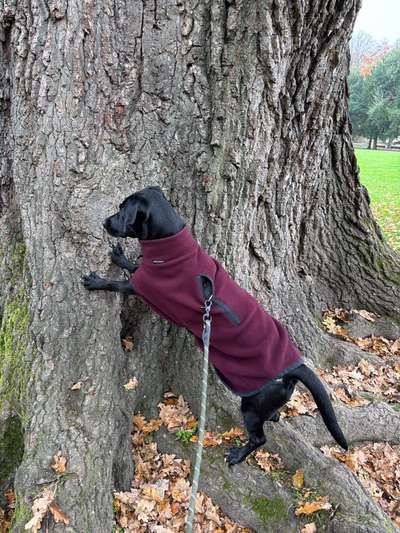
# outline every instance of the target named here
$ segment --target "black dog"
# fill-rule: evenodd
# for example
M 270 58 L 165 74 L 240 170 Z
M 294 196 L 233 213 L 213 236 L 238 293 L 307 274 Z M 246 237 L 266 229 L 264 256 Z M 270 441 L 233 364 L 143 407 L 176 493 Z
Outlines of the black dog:
M 151 254 L 143 258 L 142 267 L 129 261 L 124 255 L 120 245 L 113 247 L 111 255 L 112 261 L 132 274 L 132 279 L 125 281 L 117 281 L 101 278 L 94 273 L 82 278 L 83 285 L 89 290 L 106 290 L 129 294 L 138 294 L 158 313 L 176 323 L 185 327 L 193 333 L 199 342 L 198 326 L 201 330 L 201 310 L 199 323 L 190 324 L 190 316 L 189 304 L 185 301 L 185 321 L 175 318 L 174 310 L 163 312 L 158 301 L 161 296 L 164 309 L 178 307 L 172 298 L 171 293 L 163 293 L 158 288 L 152 293 L 152 279 L 156 287 L 156 275 L 162 276 L 171 265 L 175 269 L 173 277 L 179 275 L 181 266 L 178 258 L 172 256 L 169 249 L 173 246 L 176 238 L 181 240 L 186 231 L 184 222 L 168 202 L 159 187 L 149 187 L 126 198 L 120 206 L 119 212 L 105 220 L 104 226 L 108 233 L 115 237 L 128 238 L 140 238 L 143 250 L 163 249 L 163 259 L 155 259 Z M 242 396 L 241 409 L 249 440 L 244 446 L 231 448 L 227 456 L 227 462 L 231 465 L 241 462 L 253 451 L 266 442 L 262 424 L 267 420 L 279 421 L 279 411 L 290 398 L 298 379 L 310 390 L 327 427 L 335 439 L 344 449 L 348 448 L 346 440 L 337 422 L 332 405 L 324 387 L 316 374 L 299 360 L 295 364 L 274 375 L 273 379 L 266 380 L 255 392 L 237 393 Z M 196 276 L 202 288 L 202 295 L 205 299 L 214 293 L 212 313 L 213 321 L 213 330 L 211 335 L 216 341 L 225 335 L 217 328 L 232 327 L 238 324 L 240 319 L 224 302 L 218 299 L 218 279 L 226 279 L 228 275 L 220 267 L 226 278 L 215 278 L 202 274 Z M 181 241 L 183 254 L 188 253 L 188 246 L 197 246 L 197 254 L 202 253 L 205 260 L 210 259 L 192 238 L 188 236 L 188 241 Z M 138 286 L 135 279 L 138 269 L 146 272 L 146 276 L 137 279 Z M 270 317 L 283 336 L 285 330 L 276 320 Z M 217 372 L 228 387 L 229 382 L 215 365 Z M 237 288 L 241 293 L 252 299 L 244 290 Z M 225 322 L 218 321 L 219 316 L 225 316 Z M 260 316 L 268 316 L 263 309 Z M 191 292 L 197 292 L 194 285 Z M 172 276 L 169 272 L 167 280 Z M 165 257 L 173 259 L 168 261 Z M 235 342 L 240 344 L 240 339 Z M 225 364 L 223 359 L 221 365 Z

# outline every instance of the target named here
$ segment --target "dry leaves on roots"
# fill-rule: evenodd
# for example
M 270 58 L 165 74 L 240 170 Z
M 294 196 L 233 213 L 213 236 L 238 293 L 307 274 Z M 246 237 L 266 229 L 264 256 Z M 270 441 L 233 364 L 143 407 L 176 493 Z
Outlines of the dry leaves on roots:
M 387 443 L 369 443 L 364 445 L 356 447 L 347 453 L 343 453 L 339 451 L 338 447 L 330 447 L 326 446 L 321 448 L 322 452 L 329 457 L 333 457 L 342 462 L 353 472 L 375 500 L 393 520 L 399 528 L 400 526 L 400 445 L 391 445 Z
M 159 404 L 161 420 L 147 420 L 141 415 L 135 415 L 134 420 L 136 430 L 133 436 L 135 469 L 135 477 L 130 492 L 115 493 L 115 507 L 119 526 L 125 528 L 126 533 L 152 531 L 162 533 L 183 531 L 190 493 L 189 475 L 191 470 L 189 461 L 178 458 L 173 454 L 159 454 L 156 443 L 145 443 L 146 435 L 159 429 L 163 422 L 170 431 L 191 430 L 196 427 L 196 421 L 183 398 L 167 393 L 163 404 Z M 356 474 L 387 513 L 400 525 L 399 511 L 400 491 L 400 472 L 399 447 L 386 444 L 371 444 L 343 454 L 336 448 L 323 447 L 324 453 L 340 460 Z M 371 389 L 389 390 L 388 383 L 395 377 L 391 374 L 385 374 L 385 369 L 362 361 L 357 365 L 334 369 L 328 377 L 321 371 L 322 376 L 331 385 L 341 387 L 345 384 L 348 389 L 353 391 L 362 386 L 372 393 Z M 233 524 L 205 494 L 199 494 L 196 505 L 197 515 L 194 529 L 195 533 L 211 532 L 216 533 L 249 531 Z M 304 472 L 299 468 L 292 477 L 293 486 L 302 494 L 295 515 L 307 516 L 322 510 L 329 510 L 333 507 L 327 499 L 304 487 Z M 265 450 L 258 450 L 250 460 L 267 472 L 284 469 L 280 457 Z M 206 434 L 211 446 L 244 438 L 242 428 L 233 428 L 228 432 Z M 305 394 L 297 393 L 290 409 L 300 414 L 316 411 L 313 400 Z M 315 523 L 311 522 L 302 528 L 302 533 L 315 533 Z M 352 391 L 348 401 L 355 398 Z M 172 422 L 167 418 L 170 414 Z
M 138 414 L 133 417 L 133 422 L 139 434 L 146 435 L 158 430 L 162 424 L 161 420 L 153 419 L 147 422 L 144 416 Z
M 317 409 L 315 402 L 312 397 L 308 392 L 300 392 L 299 390 L 295 390 L 290 400 L 281 411 L 281 417 L 291 417 L 306 414 L 311 416 L 315 416 Z
M 388 402 L 400 402 L 400 364 L 386 365 L 374 365 L 365 360 L 360 360 L 357 365 L 337 366 L 327 371 L 315 369 L 319 376 L 326 382 L 336 398 L 349 406 L 354 407 L 366 405 L 372 401 L 370 397 L 379 398 Z M 304 415 L 314 416 L 317 411 L 317 407 L 310 393 L 296 390 L 291 399 L 280 413 L 283 418 Z
M 278 454 L 273 454 L 264 449 L 260 449 L 255 452 L 254 457 L 256 463 L 260 468 L 266 472 L 269 472 L 283 469 L 283 464 L 281 459 Z M 251 456 L 250 455 L 248 459 L 249 461 Z
M 392 402 L 396 402 L 400 401 L 400 365 L 395 365 L 392 367 L 387 365 L 381 366 L 372 364 L 364 360 L 360 360 L 357 365 L 337 366 L 326 372 L 322 370 L 317 371 L 321 378 L 329 384 L 338 398 L 347 404 L 353 406 L 368 404 L 369 400 L 362 397 L 361 393 L 378 397 L 382 397 L 385 401 Z
M 187 432 L 187 439 L 183 438 L 183 440 L 189 440 L 195 444 L 198 440 L 197 434 L 190 434 L 197 428 L 197 421 L 191 412 L 189 406 L 182 396 L 177 397 L 173 394 L 169 392 L 164 395 L 165 401 L 158 405 L 160 413 L 160 419 L 163 425 L 165 425 L 169 432 L 174 432 L 179 437 L 185 437 L 185 432 Z M 204 446 L 209 447 L 232 443 L 238 439 L 243 441 L 245 437 L 244 430 L 238 427 L 234 427 L 228 431 L 220 433 L 206 431 L 204 438 Z
M 167 393 L 166 402 L 158 404 L 160 419 L 170 432 L 175 432 L 178 430 L 184 429 L 188 430 L 193 428 L 196 424 L 196 420 L 192 414 L 188 405 L 185 401 L 182 396 L 176 397 L 170 393 Z
M 327 497 L 319 497 L 314 500 L 307 502 L 300 502 L 300 503 L 295 512 L 295 516 L 305 515 L 309 515 L 322 510 L 330 510 L 332 507 L 331 503 L 328 501 Z
M 356 337 L 351 337 L 345 325 L 350 322 L 350 313 L 356 313 L 369 321 L 374 322 L 378 316 L 365 310 L 353 310 L 349 311 L 341 308 L 337 308 L 332 310 L 328 310 L 323 313 L 323 324 L 326 330 L 330 333 L 356 345 L 363 350 L 385 358 L 385 357 L 400 356 L 400 339 L 394 340 L 390 340 L 380 336 Z
M 204 447 L 211 447 L 218 446 L 224 444 L 238 444 L 245 440 L 245 433 L 240 427 L 234 427 L 230 430 L 222 433 L 206 431 L 204 435 L 204 439 L 203 443 Z M 194 443 L 198 441 L 198 435 L 194 435 L 190 437 L 190 441 Z

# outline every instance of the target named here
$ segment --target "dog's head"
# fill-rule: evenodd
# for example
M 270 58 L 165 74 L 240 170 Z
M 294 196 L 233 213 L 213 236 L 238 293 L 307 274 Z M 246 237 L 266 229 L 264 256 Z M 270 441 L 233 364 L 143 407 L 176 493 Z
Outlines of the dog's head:
M 179 217 L 168 201 L 159 187 L 152 186 L 144 189 L 127 197 L 119 206 L 119 211 L 106 219 L 103 224 L 108 233 L 115 237 L 129 238 L 138 238 L 142 240 L 157 239 L 175 234 L 183 228 L 184 224 L 183 220 Z

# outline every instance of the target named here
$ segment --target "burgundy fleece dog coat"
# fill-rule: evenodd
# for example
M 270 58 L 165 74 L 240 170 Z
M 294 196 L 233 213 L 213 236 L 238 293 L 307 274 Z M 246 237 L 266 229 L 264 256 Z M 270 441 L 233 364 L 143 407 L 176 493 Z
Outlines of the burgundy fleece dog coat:
M 217 261 L 206 253 L 193 238 L 188 228 L 184 227 L 179 233 L 170 237 L 153 240 L 140 241 L 143 257 L 142 262 L 137 270 L 131 276 L 130 281 L 136 293 L 157 313 L 171 322 L 188 330 L 193 334 L 199 347 L 203 349 L 201 337 L 203 328 L 202 317 L 204 310 L 203 306 L 205 298 L 202 287 L 201 276 L 205 276 L 213 281 L 215 299 L 211 308 L 212 324 L 209 355 L 210 360 L 223 382 L 234 392 L 240 396 L 249 396 L 258 392 L 270 381 L 283 375 L 304 362 L 298 350 L 291 341 L 285 328 L 276 320 L 266 312 L 256 299 L 240 287 L 236 283 Z

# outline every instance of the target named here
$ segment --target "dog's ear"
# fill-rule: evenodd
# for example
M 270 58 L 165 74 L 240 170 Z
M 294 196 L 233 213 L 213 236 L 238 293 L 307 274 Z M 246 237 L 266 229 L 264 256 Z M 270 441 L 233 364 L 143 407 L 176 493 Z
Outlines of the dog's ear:
M 147 189 L 153 190 L 158 192 L 159 193 L 166 199 L 167 199 L 164 194 L 163 190 L 158 186 L 149 186 Z
M 136 195 L 130 198 L 129 207 L 129 216 L 127 221 L 129 225 L 137 235 L 141 239 L 146 240 L 149 232 L 148 228 L 148 224 L 150 217 L 150 204 L 147 199 L 140 195 Z
M 150 210 L 150 205 L 148 201 L 144 199 L 140 199 L 140 201 L 138 204 L 138 212 L 137 219 L 140 219 L 141 228 L 140 232 L 142 240 L 146 240 L 148 236 L 149 232 L 149 228 Z
M 125 209 L 128 211 L 128 216 L 129 220 L 128 223 L 133 225 L 136 221 L 139 207 L 139 201 L 137 198 L 131 197 L 133 198 L 129 198 L 129 202 L 126 206 L 126 201 L 122 202 L 124 203 L 120 205 L 120 210 Z

